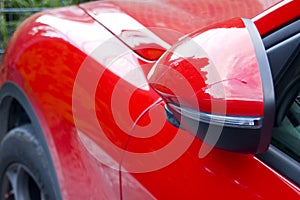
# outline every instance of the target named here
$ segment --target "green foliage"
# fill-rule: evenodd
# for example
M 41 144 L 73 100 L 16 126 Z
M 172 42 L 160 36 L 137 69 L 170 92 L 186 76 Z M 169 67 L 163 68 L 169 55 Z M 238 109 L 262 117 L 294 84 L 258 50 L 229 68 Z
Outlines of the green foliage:
M 12 33 L 22 21 L 31 15 L 39 10 L 50 8 L 65 6 L 77 4 L 89 1 L 91 0 L 0 0 L 0 50 L 5 48 Z M 30 10 L 34 8 L 36 10 Z M 26 12 L 24 12 L 25 10 L 26 8 Z M 5 10 L 5 12 L 2 11 Z
M 9 8 L 9 7 L 14 8 L 34 8 L 47 7 L 45 8 L 64 6 L 76 4 L 83 2 L 87 2 L 89 0 L 4 0 L 4 1 L 4 5 Z M 1 1 L 3 1 L 3 0 L 0 0 Z

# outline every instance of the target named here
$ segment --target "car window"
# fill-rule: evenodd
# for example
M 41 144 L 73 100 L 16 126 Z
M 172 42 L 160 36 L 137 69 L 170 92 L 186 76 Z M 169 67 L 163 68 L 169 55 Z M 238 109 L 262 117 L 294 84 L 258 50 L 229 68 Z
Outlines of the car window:
M 295 53 L 289 58 L 290 62 L 286 66 L 284 71 L 282 71 L 280 78 L 275 86 L 276 100 L 276 113 L 275 124 L 273 132 L 272 144 L 291 157 L 299 162 L 300 162 L 300 56 L 298 50 L 295 50 Z M 297 40 L 299 44 L 300 39 Z
M 278 148 L 299 162 L 300 162 L 300 94 L 298 93 L 297 97 L 292 102 L 292 103 L 282 121 L 280 125 L 274 128 L 273 133 L 273 139 L 272 143 Z
M 263 40 L 268 57 L 273 78 L 275 93 L 276 113 L 275 117 L 271 144 L 267 152 L 255 156 L 300 187 L 300 105 L 300 25 L 300 19 L 299 19 L 266 36 Z

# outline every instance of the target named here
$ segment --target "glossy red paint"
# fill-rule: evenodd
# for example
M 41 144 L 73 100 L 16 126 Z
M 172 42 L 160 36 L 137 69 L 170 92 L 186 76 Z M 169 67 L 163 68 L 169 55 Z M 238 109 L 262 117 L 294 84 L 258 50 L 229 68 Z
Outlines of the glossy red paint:
M 299 188 L 291 183 L 258 160 L 252 155 L 242 155 L 215 149 L 205 158 L 200 159 L 198 153 L 203 144 L 189 133 L 171 126 L 165 119 L 163 104 L 160 98 L 150 87 L 146 78 L 154 62 L 149 60 L 156 60 L 168 45 L 173 44 L 183 35 L 206 25 L 233 17 L 253 17 L 273 3 L 263 5 L 256 1 L 241 1 L 230 4 L 230 1 L 190 1 L 186 3 L 179 1 L 153 2 L 148 0 L 139 2 L 110 2 L 99 2 L 48 11 L 34 15 L 22 24 L 11 40 L 1 64 L 0 86 L 7 82 L 13 82 L 19 86 L 29 99 L 43 129 L 56 171 L 64 199 L 139 199 L 197 199 L 201 198 L 262 199 L 274 199 L 278 198 L 297 199 L 300 193 Z M 114 17 L 119 18 L 119 14 L 111 11 L 111 7 L 119 9 L 123 16 L 128 16 L 154 32 L 145 34 L 138 32 L 139 40 L 138 45 L 129 42 L 130 38 L 135 38 L 135 32 L 142 27 L 125 27 L 113 29 Z M 103 13 L 110 13 L 106 25 L 101 17 L 96 23 L 90 11 L 97 17 Z M 159 150 L 171 142 L 170 148 L 160 154 Z M 131 75 L 131 71 L 143 78 L 137 80 Z M 152 155 L 143 157 L 135 156 L 140 152 Z M 117 34 L 124 33 L 128 35 L 114 39 Z M 172 30 L 174 34 L 170 36 L 168 31 L 160 30 Z M 133 173 L 142 169 L 146 173 Z M 269 26 L 263 30 L 272 30 Z M 129 111 L 123 109 L 128 105 Z M 172 143 L 177 136 L 176 143 Z M 225 4 L 229 9 L 224 9 Z M 157 127 L 162 127 L 156 132 Z M 283 17 L 287 21 L 291 19 Z M 156 167 L 166 165 L 162 168 Z
M 204 144 L 198 140 L 191 137 L 190 133 L 181 130 L 177 132 L 170 124 L 165 124 L 164 129 L 154 137 L 150 137 L 146 139 L 135 138 L 131 138 L 128 145 L 128 151 L 133 152 L 153 152 L 153 158 L 141 160 L 129 153 L 125 155 L 122 164 L 130 169 L 133 167 L 136 169 L 146 168 L 170 157 L 176 157 L 178 153 L 178 149 L 182 149 L 183 142 L 173 148 L 169 148 L 168 154 L 158 153 L 159 149 L 154 148 L 152 144 L 168 145 L 171 137 L 180 137 L 187 142 L 192 142 L 185 153 L 181 156 L 176 161 L 162 169 L 145 173 L 127 173 L 126 171 L 122 173 L 123 179 L 127 180 L 128 176 L 136 179 L 135 184 L 129 184 L 126 182 L 122 182 L 123 188 L 122 190 L 124 199 L 146 198 L 150 192 L 156 199 L 240 199 L 271 199 L 285 197 L 289 199 L 298 199 L 300 194 L 298 188 L 281 176 L 263 164 L 252 155 L 245 155 L 214 149 L 205 158 L 199 159 L 199 151 Z M 147 188 L 147 192 L 138 192 L 134 189 L 141 187 Z M 161 104 L 154 108 L 163 113 L 163 105 Z M 156 120 L 164 120 L 163 116 Z M 143 134 L 143 131 L 135 134 Z
M 226 24 L 222 24 L 211 26 L 203 30 L 197 31 L 192 34 L 188 35 L 169 49 L 167 53 L 162 56 L 148 76 L 152 85 L 159 93 L 163 93 L 164 100 L 168 103 L 174 103 L 181 106 L 204 112 L 224 115 L 253 116 L 263 116 L 264 112 L 263 93 L 261 77 L 255 51 L 247 29 L 242 19 L 234 19 Z
M 113 164 L 117 167 L 108 167 L 97 161 L 94 155 L 86 148 L 87 144 L 91 147 L 96 146 L 101 150 L 100 146 L 95 145 L 98 139 L 93 132 L 86 132 L 87 129 L 91 130 L 93 124 L 79 131 L 75 129 L 72 107 L 72 94 L 76 76 L 81 65 L 88 55 L 96 47 L 104 41 L 112 37 L 112 35 L 96 23 L 80 9 L 76 7 L 70 7 L 51 11 L 35 15 L 28 19 L 15 34 L 12 39 L 8 48 L 2 64 L 1 73 L 2 83 L 9 81 L 15 82 L 23 90 L 30 100 L 34 109 L 37 114 L 46 137 L 51 154 L 55 165 L 64 199 L 104 199 L 110 197 L 114 199 L 120 198 L 119 171 L 117 170 L 119 160 L 116 159 Z M 114 143 L 125 143 L 127 138 L 118 137 Z M 87 32 L 83 34 L 78 34 L 77 30 L 86 30 Z M 95 66 L 102 67 L 99 63 L 95 62 Z
M 200 0 L 182 1 L 163 0 L 161 1 L 106 1 L 100 4 L 96 2 L 79 5 L 83 9 L 130 47 L 142 56 L 150 60 L 155 60 L 167 49 L 179 39 L 186 34 L 190 33 L 206 26 L 231 19 L 236 17 L 251 18 L 255 16 L 281 0 L 261 1 L 249 1 L 245 0 L 235 1 L 214 1 Z
M 281 2 L 255 17 L 253 20 L 257 27 L 261 35 L 264 36 L 270 33 L 280 27 L 300 17 L 300 15 L 298 11 L 300 6 L 300 1 L 298 0 L 285 0 Z

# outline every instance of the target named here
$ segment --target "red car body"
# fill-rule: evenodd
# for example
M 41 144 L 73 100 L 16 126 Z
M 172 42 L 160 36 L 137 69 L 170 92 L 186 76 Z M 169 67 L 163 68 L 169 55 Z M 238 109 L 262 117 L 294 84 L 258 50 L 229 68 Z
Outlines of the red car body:
M 236 153 L 214 148 L 203 158 L 199 158 L 199 150 L 204 143 L 185 130 L 180 129 L 167 122 L 164 113 L 164 101 L 149 85 L 146 78 L 152 67 L 165 51 L 182 37 L 204 27 L 237 17 L 251 18 L 262 38 L 300 17 L 300 1 L 241 1 L 165 1 L 103 1 L 88 3 L 77 6 L 48 10 L 34 15 L 25 21 L 17 30 L 11 39 L 2 61 L 0 81 L 1 88 L 2 117 L 8 119 L 10 115 L 6 99 L 15 99 L 25 110 L 35 128 L 43 137 L 51 158 L 61 193 L 57 195 L 65 199 L 284 199 L 300 199 L 300 187 L 253 155 Z M 232 113 L 250 115 L 265 114 L 253 109 L 246 108 L 242 103 L 240 108 L 236 108 Z M 129 72 L 138 68 L 134 75 L 142 78 L 138 82 Z M 3 120 L 1 132 L 9 129 Z M 82 66 L 88 66 L 88 71 L 82 71 Z M 168 144 L 176 145 L 166 150 Z M 180 135 L 176 144 L 172 142 Z

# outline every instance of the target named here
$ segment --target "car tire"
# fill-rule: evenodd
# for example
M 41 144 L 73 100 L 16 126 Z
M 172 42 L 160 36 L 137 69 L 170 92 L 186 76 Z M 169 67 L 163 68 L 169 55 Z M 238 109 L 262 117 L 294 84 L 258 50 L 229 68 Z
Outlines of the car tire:
M 46 157 L 45 151 L 42 146 L 36 138 L 34 134 L 33 127 L 30 125 L 26 125 L 12 129 L 5 135 L 0 144 L 0 199 L 28 199 L 32 200 L 39 199 L 57 199 L 55 184 L 50 168 L 49 161 Z

